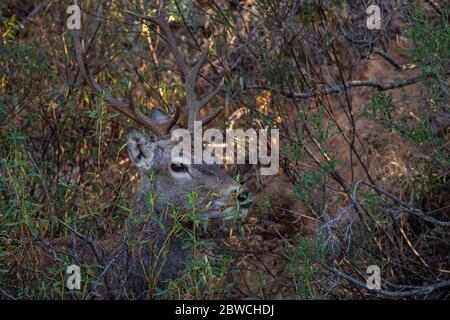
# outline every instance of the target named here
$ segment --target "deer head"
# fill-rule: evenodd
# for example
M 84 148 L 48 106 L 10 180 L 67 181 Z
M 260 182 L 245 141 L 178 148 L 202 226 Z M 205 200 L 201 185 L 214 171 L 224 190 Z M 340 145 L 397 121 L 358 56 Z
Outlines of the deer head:
M 171 129 L 176 128 L 180 113 L 180 108 L 175 108 L 173 117 L 158 109 L 153 109 L 150 117 L 145 114 L 128 102 L 122 100 L 103 90 L 100 84 L 92 79 L 83 58 L 80 35 L 80 31 L 74 29 L 74 38 L 75 54 L 82 76 L 89 87 L 95 92 L 102 95 L 108 104 L 117 111 L 131 118 L 151 132 L 147 134 L 136 129 L 128 129 L 127 134 L 128 154 L 140 172 L 140 179 L 137 198 L 138 205 L 148 207 L 148 192 L 155 192 L 159 198 L 158 207 L 170 205 L 187 208 L 189 202 L 188 196 L 193 192 L 197 195 L 194 205 L 204 207 L 203 214 L 208 217 L 215 218 L 223 218 L 231 215 L 229 207 L 239 207 L 245 215 L 247 209 L 251 204 L 250 193 L 242 189 L 226 172 L 216 165 L 200 164 L 187 164 L 171 159 L 171 151 L 177 142 L 171 141 L 170 136 Z M 144 16 L 128 12 L 138 18 L 147 21 L 158 26 L 173 56 L 176 65 L 182 76 L 186 99 L 185 110 L 188 114 L 188 128 L 192 133 L 194 126 L 194 121 L 201 121 L 203 126 L 209 123 L 221 112 L 221 108 L 216 109 L 202 119 L 198 119 L 199 111 L 212 100 L 222 88 L 223 81 L 202 98 L 197 99 L 195 91 L 196 81 L 200 70 L 208 55 L 203 53 L 194 66 L 188 65 L 180 53 L 175 42 L 175 38 L 167 22 L 162 16 L 156 17 Z
M 156 194 L 158 200 L 156 208 L 160 210 L 168 205 L 190 209 L 188 205 L 197 207 L 202 215 L 208 218 L 223 218 L 234 216 L 234 209 L 239 208 L 240 214 L 245 216 L 247 210 L 251 205 L 250 193 L 246 191 L 231 177 L 217 165 L 203 164 L 188 164 L 171 158 L 171 150 L 178 143 L 167 138 L 159 138 L 144 133 L 131 127 L 127 132 L 127 141 L 129 156 L 140 172 L 140 178 L 137 197 L 138 205 L 146 207 L 137 211 L 148 209 L 148 193 Z M 152 116 L 163 117 L 164 113 L 158 109 L 153 109 Z

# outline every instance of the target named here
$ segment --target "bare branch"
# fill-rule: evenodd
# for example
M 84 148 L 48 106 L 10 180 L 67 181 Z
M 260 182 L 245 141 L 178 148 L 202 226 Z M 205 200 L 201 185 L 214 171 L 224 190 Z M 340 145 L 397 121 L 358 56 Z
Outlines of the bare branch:
M 269 90 L 275 93 L 281 94 L 287 97 L 295 99 L 302 99 L 325 95 L 342 93 L 347 89 L 351 88 L 360 87 L 373 87 L 381 91 L 385 91 L 403 87 L 414 84 L 425 78 L 432 76 L 431 72 L 425 74 L 421 74 L 411 78 L 407 79 L 390 82 L 386 83 L 378 80 L 356 80 L 345 82 L 345 84 L 316 90 L 312 91 L 309 90 L 301 92 L 294 92 L 293 94 L 282 91 L 265 86 L 254 85 L 246 87 L 249 89 Z
M 405 64 L 403 65 L 397 62 L 390 54 L 383 50 L 375 47 L 374 49 L 373 47 L 373 52 L 376 53 L 382 57 L 396 68 L 396 69 L 401 70 L 411 70 L 416 68 L 416 65 L 412 64 Z
M 56 217 L 54 218 L 64 226 L 77 237 L 81 239 L 87 243 L 89 245 L 93 252 L 95 256 L 98 263 L 103 264 L 102 258 L 100 254 L 97 249 L 92 237 L 88 237 L 80 233 L 67 224 L 58 218 Z
M 409 213 L 418 216 L 422 218 L 426 221 L 437 225 L 447 227 L 445 226 L 450 226 L 450 221 L 442 221 L 428 215 L 421 210 L 416 208 L 413 208 L 403 201 L 391 194 L 373 184 L 365 182 L 359 179 L 355 184 L 353 191 L 353 199 L 356 199 L 356 192 L 360 184 L 363 184 L 375 190 L 375 191 L 388 197 L 401 205 L 402 208 Z
M 8 293 L 3 289 L 0 286 L 0 297 L 2 296 L 6 298 L 7 299 L 12 300 L 16 300 L 18 299 Z
M 389 297 L 406 297 L 429 294 L 435 290 L 450 287 L 450 280 L 438 282 L 430 285 L 420 287 L 416 287 L 415 289 L 404 291 L 390 291 L 381 289 L 377 290 L 372 290 L 367 287 L 367 284 L 352 277 L 345 273 L 335 269 L 332 269 L 322 264 L 320 264 L 328 270 L 334 273 L 340 277 L 345 279 L 350 283 L 366 290 L 372 293 L 381 295 Z
M 426 0 L 424 1 L 432 6 L 432 7 L 439 15 L 443 15 L 443 13 L 441 9 L 439 4 L 432 0 Z

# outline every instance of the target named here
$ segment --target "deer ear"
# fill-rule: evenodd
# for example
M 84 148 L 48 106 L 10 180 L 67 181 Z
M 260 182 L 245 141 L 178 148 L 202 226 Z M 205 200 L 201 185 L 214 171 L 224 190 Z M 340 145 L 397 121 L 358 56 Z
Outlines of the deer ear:
M 149 136 L 142 132 L 136 129 L 132 128 L 128 128 L 126 133 L 126 137 L 129 155 L 131 159 L 138 168 L 142 170 L 149 170 L 153 167 L 154 163 L 154 158 L 155 146 L 152 140 Z

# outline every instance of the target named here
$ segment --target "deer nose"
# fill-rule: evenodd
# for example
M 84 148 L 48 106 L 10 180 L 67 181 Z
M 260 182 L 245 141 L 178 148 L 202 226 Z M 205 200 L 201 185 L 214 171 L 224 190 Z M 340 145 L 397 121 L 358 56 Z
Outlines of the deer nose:
M 239 202 L 241 207 L 245 209 L 250 208 L 254 202 L 251 200 L 252 196 L 251 192 L 247 191 L 243 191 L 238 195 L 237 199 Z

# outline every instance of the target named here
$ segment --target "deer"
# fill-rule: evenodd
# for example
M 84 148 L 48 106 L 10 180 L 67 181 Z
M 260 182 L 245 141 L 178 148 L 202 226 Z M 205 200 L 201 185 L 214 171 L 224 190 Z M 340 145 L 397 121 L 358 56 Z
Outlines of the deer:
M 165 288 L 182 273 L 185 264 L 193 253 L 182 249 L 183 239 L 177 236 L 175 230 L 179 225 L 173 215 L 178 210 L 191 210 L 193 206 L 204 209 L 198 214 L 203 218 L 221 221 L 237 203 L 237 210 L 241 210 L 244 217 L 252 204 L 252 195 L 222 168 L 213 164 L 188 164 L 172 158 L 170 151 L 177 142 L 170 139 L 172 131 L 179 127 L 179 117 L 182 109 L 177 105 L 171 115 L 158 108 L 152 108 L 150 115 L 143 113 L 131 103 L 104 90 L 100 83 L 93 79 L 84 58 L 80 30 L 72 30 L 75 56 L 81 75 L 88 87 L 95 93 L 101 96 L 112 109 L 130 118 L 149 132 L 129 127 L 126 132 L 126 139 L 129 157 L 138 170 L 139 178 L 131 206 L 130 214 L 123 229 L 111 240 L 112 244 L 99 246 L 111 248 L 100 253 L 94 242 L 88 242 L 97 259 L 102 261 L 104 268 L 100 276 L 106 284 L 100 295 L 109 299 L 142 299 L 155 297 L 155 288 Z M 188 130 L 193 131 L 195 121 L 200 121 L 204 127 L 220 114 L 222 108 L 217 108 L 200 120 L 198 120 L 200 110 L 210 102 L 220 91 L 223 85 L 223 81 L 199 100 L 195 91 L 197 78 L 208 54 L 203 54 L 194 67 L 186 63 L 177 46 L 169 24 L 163 16 L 151 17 L 130 13 L 137 18 L 148 21 L 158 27 L 168 46 L 183 80 L 186 104 L 184 109 L 188 116 Z M 188 198 L 194 192 L 196 196 L 194 202 Z

